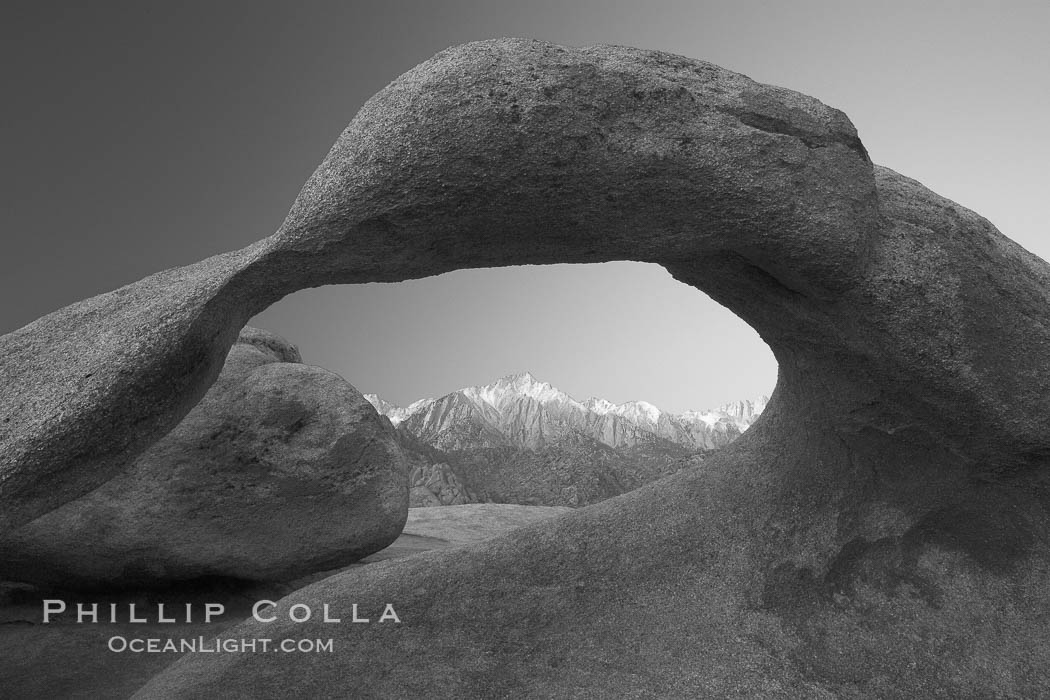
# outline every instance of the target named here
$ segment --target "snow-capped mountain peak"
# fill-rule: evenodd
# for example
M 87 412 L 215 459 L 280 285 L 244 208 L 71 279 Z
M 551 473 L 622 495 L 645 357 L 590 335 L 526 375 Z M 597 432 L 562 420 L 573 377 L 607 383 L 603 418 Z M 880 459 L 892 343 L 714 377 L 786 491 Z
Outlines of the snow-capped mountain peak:
M 681 416 L 692 421 L 701 422 L 711 427 L 725 418 L 724 414 L 714 411 L 688 411 Z
M 379 413 L 385 415 L 390 411 L 399 409 L 399 407 L 383 399 L 376 394 L 372 393 L 367 393 L 362 395 L 366 400 L 374 406 Z
M 616 407 L 614 412 L 634 422 L 645 422 L 654 425 L 658 422 L 662 412 L 655 406 L 645 401 L 630 401 Z
M 532 399 L 542 404 L 554 403 L 563 404 L 580 404 L 569 396 L 546 382 L 539 381 L 529 371 L 517 374 L 505 376 L 490 384 L 465 388 L 460 391 L 469 398 L 483 402 L 497 409 L 507 400 L 525 397 Z
M 584 404 L 586 409 L 594 413 L 601 415 L 605 415 L 610 413 L 614 413 L 619 406 L 605 399 L 593 397 L 590 397 Z
M 604 399 L 591 397 L 584 405 L 586 409 L 599 415 L 617 415 L 628 419 L 634 422 L 643 422 L 656 425 L 663 413 L 659 408 L 646 401 L 631 401 L 620 404 L 616 404 Z
M 430 398 L 426 398 L 418 400 L 406 407 L 400 407 L 385 400 L 373 393 L 363 394 L 363 397 L 376 408 L 377 412 L 387 417 L 395 427 L 403 422 L 417 412 L 424 410 L 437 400 Z
M 768 396 L 762 396 L 757 399 L 736 401 L 720 406 L 716 411 L 730 416 L 735 420 L 739 422 L 750 423 L 764 410 L 769 400 Z

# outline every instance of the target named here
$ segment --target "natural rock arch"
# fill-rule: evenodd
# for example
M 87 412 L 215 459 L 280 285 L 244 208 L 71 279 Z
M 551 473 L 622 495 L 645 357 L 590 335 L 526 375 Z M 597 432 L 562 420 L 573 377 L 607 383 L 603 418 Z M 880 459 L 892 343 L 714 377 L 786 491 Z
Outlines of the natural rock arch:
M 241 324 L 274 300 L 305 285 L 402 280 L 466 267 L 627 259 L 654 262 L 732 309 L 759 332 L 781 364 L 778 386 L 762 420 L 708 466 L 466 553 L 428 556 L 353 572 L 297 593 L 293 600 L 402 604 L 401 628 L 341 626 L 341 664 L 297 657 L 294 667 L 258 657 L 185 659 L 143 691 L 147 697 L 237 687 L 255 697 L 272 683 L 321 692 L 355 681 L 360 690 L 392 695 L 425 688 L 455 695 L 613 693 L 812 694 L 843 689 L 906 694 L 930 686 L 970 695 L 998 689 L 1025 694 L 1050 685 L 1031 662 L 1047 637 L 1026 615 L 1045 615 L 1046 495 L 1042 466 L 1050 444 L 1047 380 L 1050 269 L 974 214 L 871 162 L 847 117 L 815 100 L 690 59 L 620 47 L 571 49 L 525 40 L 498 40 L 451 48 L 406 74 L 367 103 L 308 182 L 278 233 L 249 248 L 161 274 L 57 312 L 3 338 L 3 527 L 11 527 L 100 483 L 180 418 L 206 390 Z M 248 625 L 239 636 L 302 636 L 303 625 Z M 901 659 L 923 661 L 895 680 L 888 675 Z M 411 649 L 412 670 L 398 668 Z

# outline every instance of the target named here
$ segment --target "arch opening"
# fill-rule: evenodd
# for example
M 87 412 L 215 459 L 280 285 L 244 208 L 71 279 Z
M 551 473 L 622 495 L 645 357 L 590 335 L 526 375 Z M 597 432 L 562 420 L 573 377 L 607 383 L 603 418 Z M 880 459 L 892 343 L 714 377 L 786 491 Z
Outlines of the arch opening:
M 376 393 L 399 405 L 484 383 L 509 374 L 528 371 L 581 400 L 596 396 L 617 403 L 644 400 L 672 414 L 711 408 L 733 401 L 772 394 L 776 379 L 776 360 L 758 335 L 731 312 L 696 289 L 675 280 L 659 265 L 616 261 L 604 264 L 527 266 L 463 270 L 401 283 L 334 286 L 305 290 L 289 295 L 248 322 L 286 337 L 300 348 L 306 361 L 336 372 L 366 393 Z

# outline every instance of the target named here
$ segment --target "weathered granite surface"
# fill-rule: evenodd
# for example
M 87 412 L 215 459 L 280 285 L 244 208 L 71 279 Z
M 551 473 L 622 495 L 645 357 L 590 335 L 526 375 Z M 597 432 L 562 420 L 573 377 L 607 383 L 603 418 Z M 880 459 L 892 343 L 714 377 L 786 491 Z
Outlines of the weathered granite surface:
M 628 259 L 655 262 L 732 309 L 759 332 L 780 361 L 779 384 L 761 419 L 739 440 L 702 466 L 597 505 L 472 547 L 384 562 L 323 580 L 282 600 L 377 610 L 395 603 L 401 625 L 244 624 L 229 633 L 237 637 L 334 637 L 337 654 L 184 657 L 140 691 L 140 697 L 275 697 L 309 695 L 495 697 L 1032 697 L 1050 692 L 1046 656 L 1050 652 L 1046 459 L 1050 445 L 1050 267 L 1004 237 L 981 217 L 870 161 L 848 118 L 815 100 L 690 59 L 620 47 L 565 48 L 523 40 L 497 40 L 451 48 L 401 77 L 367 103 L 305 186 L 278 234 L 248 249 L 164 274 L 48 317 L 3 339 L 4 480 L 0 492 L 7 527 L 73 497 L 102 479 L 93 468 L 143 449 L 201 396 L 239 325 L 255 311 L 292 288 L 334 282 L 393 281 L 467 267 Z M 141 352 L 121 356 L 131 337 Z
M 386 547 L 400 535 L 408 510 L 408 465 L 391 428 L 350 384 L 332 372 L 303 363 L 296 348 L 276 334 L 245 327 L 230 352 L 216 383 L 174 430 L 137 457 L 128 469 L 93 491 L 0 537 L 0 579 L 69 588 L 128 588 L 213 578 L 247 581 L 283 581 L 345 565 Z

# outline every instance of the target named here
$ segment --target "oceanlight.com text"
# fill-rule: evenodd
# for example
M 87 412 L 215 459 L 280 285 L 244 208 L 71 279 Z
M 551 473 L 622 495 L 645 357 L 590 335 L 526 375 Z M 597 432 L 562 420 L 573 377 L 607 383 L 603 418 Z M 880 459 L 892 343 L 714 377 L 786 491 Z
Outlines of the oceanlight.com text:
M 334 639 L 281 639 L 259 638 L 229 638 L 221 639 L 205 637 L 177 638 L 149 638 L 114 636 L 109 639 L 107 644 L 109 651 L 117 653 L 305 653 L 330 653 L 334 651 Z

